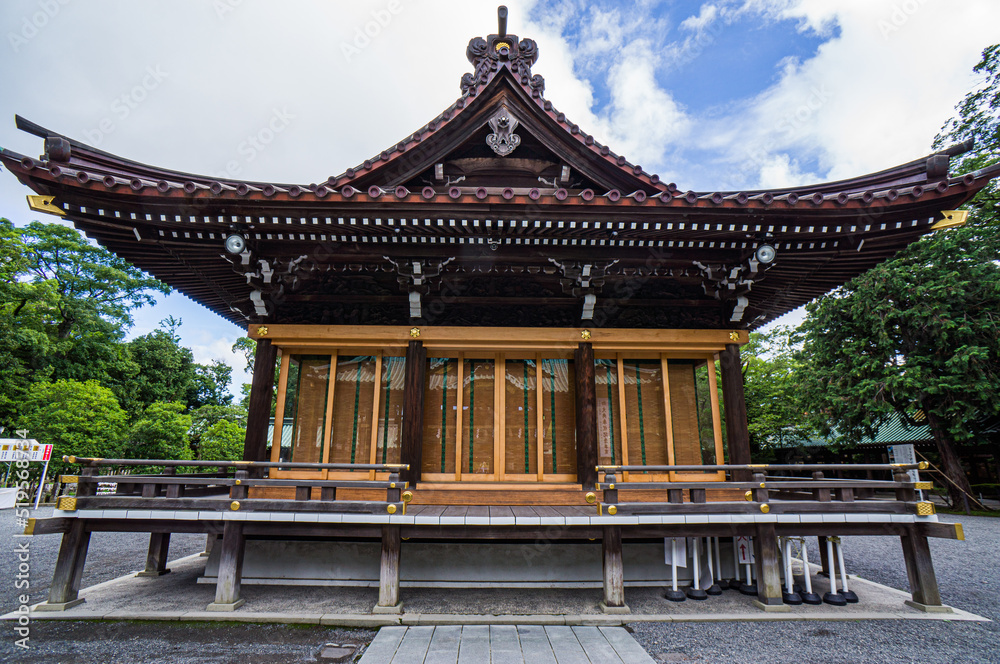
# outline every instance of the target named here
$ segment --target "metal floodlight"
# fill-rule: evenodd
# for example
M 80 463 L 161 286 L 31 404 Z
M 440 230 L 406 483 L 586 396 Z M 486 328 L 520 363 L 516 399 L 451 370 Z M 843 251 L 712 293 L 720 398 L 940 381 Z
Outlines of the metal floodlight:
M 225 248 L 228 253 L 235 255 L 242 254 L 246 249 L 247 244 L 245 238 L 241 235 L 237 233 L 232 233 L 225 238 Z
M 755 250 L 755 257 L 758 262 L 764 265 L 768 265 L 774 261 L 776 257 L 776 249 L 771 244 L 762 244 Z

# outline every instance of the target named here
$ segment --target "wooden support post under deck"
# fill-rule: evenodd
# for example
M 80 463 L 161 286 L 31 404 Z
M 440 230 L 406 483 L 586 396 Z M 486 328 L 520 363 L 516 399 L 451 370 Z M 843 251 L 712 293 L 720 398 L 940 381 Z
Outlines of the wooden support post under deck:
M 171 572 L 166 566 L 170 540 L 170 533 L 151 533 L 150 537 L 145 569 L 136 575 L 141 577 L 160 576 Z
M 754 538 L 754 551 L 757 581 L 757 595 L 756 604 L 767 611 L 788 610 L 783 603 L 780 573 L 781 558 L 779 557 L 775 527 L 773 523 L 761 523 L 756 526 L 756 532 Z
M 373 613 L 402 613 L 402 605 L 399 595 L 400 565 L 400 550 L 401 544 L 400 529 L 398 525 L 385 525 L 382 529 L 382 545 L 381 552 L 379 598 L 377 604 L 373 609 Z
M 218 570 L 216 594 L 215 601 L 207 606 L 208 611 L 234 611 L 246 601 L 240 598 L 240 590 L 242 571 L 245 549 L 245 537 L 243 533 L 243 521 L 226 521 L 224 526 Z
M 912 599 L 904 602 L 908 605 L 925 611 L 938 612 L 951 611 L 942 605 L 941 598 L 932 563 L 927 537 L 919 533 L 915 526 L 906 526 L 906 534 L 900 536 Z
M 90 540 L 90 531 L 86 529 L 84 519 L 75 519 L 63 536 L 49 593 L 48 601 L 36 607 L 36 611 L 57 611 L 66 610 L 84 602 L 84 598 L 78 598 L 84 568 Z
M 576 382 L 576 433 L 577 455 L 577 477 L 584 490 L 593 490 L 597 481 L 596 467 L 599 463 L 597 434 L 595 364 L 592 343 L 580 343 L 574 354 L 574 363 Z
M 424 394 L 426 366 L 426 352 L 421 341 L 412 339 L 408 345 L 405 361 L 405 374 L 403 400 L 402 427 L 400 450 L 400 463 L 409 464 L 411 469 L 402 473 L 402 480 L 415 483 L 420 479 L 422 458 Z
M 265 457 L 267 443 L 266 436 L 269 423 L 277 348 L 267 339 L 257 339 L 253 375 L 249 401 L 243 460 L 254 461 L 268 461 Z M 277 414 L 277 421 L 281 422 L 282 414 Z
M 736 465 L 751 464 L 748 426 L 739 348 L 739 344 L 727 344 L 725 350 L 719 353 L 726 424 L 729 453 L 728 463 Z M 749 473 L 745 471 L 735 471 L 732 478 L 737 481 L 749 481 Z
M 625 604 L 621 530 L 620 526 L 604 526 L 602 540 L 604 597 L 600 605 L 603 613 L 618 614 L 630 613 L 629 607 Z

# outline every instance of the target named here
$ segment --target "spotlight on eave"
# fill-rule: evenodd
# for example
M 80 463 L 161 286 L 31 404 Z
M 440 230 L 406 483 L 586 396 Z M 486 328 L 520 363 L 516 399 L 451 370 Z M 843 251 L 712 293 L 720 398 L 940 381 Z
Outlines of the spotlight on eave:
M 246 239 L 241 235 L 237 233 L 232 233 L 225 238 L 225 248 L 228 253 L 235 255 L 242 254 L 246 249 Z
M 755 259 L 760 263 L 764 265 L 769 265 L 776 259 L 776 249 L 771 244 L 760 244 L 755 251 Z

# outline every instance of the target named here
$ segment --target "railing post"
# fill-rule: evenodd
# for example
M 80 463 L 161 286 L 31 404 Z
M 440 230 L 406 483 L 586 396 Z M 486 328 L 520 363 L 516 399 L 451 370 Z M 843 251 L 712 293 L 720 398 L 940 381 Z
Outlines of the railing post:
M 80 478 L 78 482 L 77 491 L 77 497 L 86 497 L 96 495 L 97 485 L 91 478 L 97 474 L 97 466 L 90 465 L 82 469 Z M 86 482 L 83 478 L 87 478 Z
M 813 499 L 820 502 L 829 502 L 831 499 L 830 489 L 824 488 L 817 488 L 813 490 Z M 821 471 L 814 471 L 811 478 L 815 481 L 820 481 L 824 479 L 824 473 Z
M 766 486 L 766 475 L 761 472 L 755 472 L 753 475 L 753 482 L 758 485 L 753 489 L 755 501 L 759 503 L 764 504 L 768 502 L 769 492 Z
M 401 488 L 400 472 L 396 471 L 392 471 L 389 476 L 389 480 L 390 486 L 387 490 L 387 502 L 392 503 L 400 502 Z
M 248 498 L 248 488 L 245 483 L 249 476 L 249 471 L 239 470 L 235 472 L 234 483 L 230 489 L 230 498 L 234 500 L 242 500 Z
M 48 601 L 37 606 L 36 611 L 59 611 L 66 610 L 83 603 L 84 599 L 78 597 L 90 539 L 90 531 L 86 529 L 85 520 L 78 518 L 73 520 L 68 530 L 63 536 L 49 593 Z M 82 474 L 93 474 L 94 468 L 85 468 Z M 79 484 L 78 491 L 87 485 Z
M 927 537 L 919 533 L 913 525 L 905 526 L 904 534 L 900 538 L 910 587 L 912 599 L 904 602 L 910 606 L 928 612 L 951 612 L 950 608 L 943 606 L 931 558 Z
M 184 485 L 176 483 L 171 483 L 166 485 L 165 496 L 168 498 L 178 498 L 184 496 Z M 169 467 L 164 470 L 164 475 L 176 476 L 176 467 Z
M 603 581 L 604 597 L 600 604 L 602 611 L 609 614 L 621 614 L 630 613 L 629 607 L 625 604 L 621 530 L 620 526 L 606 525 L 603 530 L 602 545 Z
M 380 582 L 378 603 L 373 609 L 373 613 L 386 613 L 395 614 L 402 613 L 402 605 L 399 594 L 400 560 L 401 535 L 400 537 L 400 526 L 394 524 L 382 526 L 382 542 L 380 564 Z
M 914 489 L 911 487 L 900 487 L 895 490 L 896 499 L 900 501 L 910 502 L 915 501 L 916 498 Z M 896 468 L 898 469 L 894 469 L 893 476 L 894 481 L 898 483 L 910 483 L 910 476 L 906 471 Z
M 605 488 L 603 494 L 603 502 L 607 504 L 617 504 L 618 500 L 618 488 Z M 608 487 L 616 487 L 616 475 L 614 471 L 605 472 L 605 476 L 604 480 Z
M 223 529 L 222 548 L 219 560 L 216 594 L 215 601 L 207 606 L 208 611 L 234 611 L 244 604 L 245 600 L 240 598 L 240 591 L 242 571 L 245 549 L 245 537 L 243 533 L 243 521 L 225 521 Z M 234 490 L 241 487 L 233 486 Z

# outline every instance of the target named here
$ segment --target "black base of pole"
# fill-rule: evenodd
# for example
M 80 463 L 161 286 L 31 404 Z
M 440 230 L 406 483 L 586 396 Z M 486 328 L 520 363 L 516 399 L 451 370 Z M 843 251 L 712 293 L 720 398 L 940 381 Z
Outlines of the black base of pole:
M 721 590 L 727 590 L 730 586 L 728 581 L 724 579 L 719 579 L 714 585 Z
M 665 598 L 669 601 L 677 602 L 681 602 L 685 601 L 686 597 L 684 593 L 680 590 L 676 590 L 668 589 L 665 594 Z
M 846 606 L 847 602 L 844 596 L 839 593 L 826 592 L 823 597 L 823 602 L 835 606 Z
M 810 605 L 818 605 L 822 604 L 822 599 L 815 593 L 799 593 L 803 603 Z
M 804 587 L 801 584 L 795 583 L 793 585 L 793 592 L 801 595 L 804 591 Z
M 717 584 L 713 584 L 708 588 L 704 590 L 708 595 L 713 596 L 722 595 L 722 588 Z
M 782 595 L 783 603 L 791 605 L 801 605 L 803 601 L 802 597 L 797 593 L 794 592 L 792 593 L 783 592 Z
M 857 595 L 852 591 L 842 591 L 842 595 L 848 603 L 858 603 L 859 599 Z
M 758 592 L 756 584 L 741 584 L 739 588 L 740 593 L 746 595 L 757 596 Z
M 727 589 L 732 590 L 738 591 L 741 585 L 741 581 L 737 579 L 733 578 L 726 581 L 727 585 Z
M 689 599 L 698 600 L 706 600 L 708 596 L 707 592 L 703 589 L 689 588 L 686 594 Z

